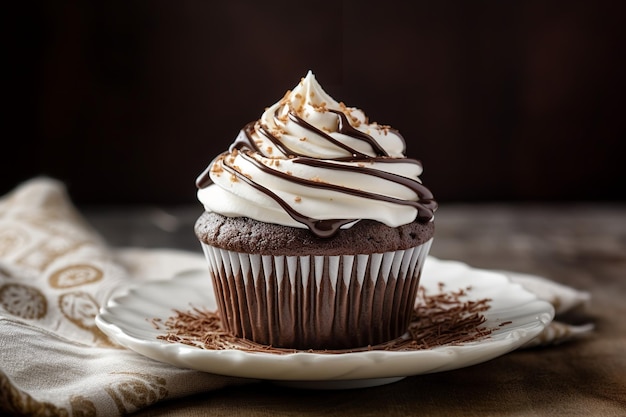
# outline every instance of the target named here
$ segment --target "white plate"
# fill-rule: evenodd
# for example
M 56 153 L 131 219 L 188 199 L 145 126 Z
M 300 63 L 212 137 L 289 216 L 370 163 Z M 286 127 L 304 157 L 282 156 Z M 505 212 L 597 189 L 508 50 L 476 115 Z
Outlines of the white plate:
M 173 315 L 173 309 L 187 310 L 191 305 L 215 309 L 216 305 L 207 270 L 193 271 L 162 281 L 153 281 L 129 289 L 125 294 L 113 297 L 96 318 L 97 326 L 114 341 L 140 354 L 178 367 L 231 376 L 268 380 L 290 386 L 306 388 L 336 389 L 372 386 L 393 382 L 408 376 L 445 371 L 481 363 L 505 354 L 521 346 L 539 334 L 554 317 L 554 307 L 513 282 L 503 273 L 478 269 L 456 261 L 445 261 L 430 257 L 426 261 L 420 285 L 424 286 L 428 294 L 438 294 L 440 281 L 445 283 L 445 292 L 470 287 L 469 299 L 491 298 L 490 309 L 483 313 L 486 319 L 485 326 L 494 330 L 489 337 L 477 341 L 456 345 L 441 346 L 426 350 L 404 351 L 372 351 L 332 354 L 301 352 L 286 354 L 247 352 L 239 350 L 209 350 L 156 339 L 164 331 L 155 329 L 151 323 L 152 318 L 164 320 Z M 501 323 L 511 321 L 509 325 L 498 327 Z

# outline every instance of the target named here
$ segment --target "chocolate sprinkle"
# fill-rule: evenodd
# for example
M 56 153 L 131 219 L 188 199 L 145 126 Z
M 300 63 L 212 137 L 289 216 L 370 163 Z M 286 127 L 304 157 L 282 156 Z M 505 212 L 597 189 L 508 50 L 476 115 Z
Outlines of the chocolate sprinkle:
M 174 343 L 180 343 L 208 350 L 217 350 L 234 349 L 242 351 L 281 354 L 301 352 L 336 354 L 374 350 L 397 351 L 412 351 L 428 349 L 445 345 L 459 345 L 487 338 L 493 331 L 483 325 L 486 319 L 482 313 L 488 310 L 490 299 L 466 300 L 471 287 L 454 291 L 443 291 L 445 284 L 439 283 L 440 292 L 436 294 L 427 294 L 423 286 L 419 288 L 416 305 L 407 335 L 382 344 L 351 349 L 331 350 L 299 350 L 262 345 L 246 339 L 236 337 L 222 330 L 220 319 L 218 313 L 204 308 L 192 307 L 188 310 L 173 310 L 175 314 L 164 321 L 152 318 L 151 323 L 156 329 L 166 331 L 156 338 Z M 500 323 L 500 327 L 511 322 Z

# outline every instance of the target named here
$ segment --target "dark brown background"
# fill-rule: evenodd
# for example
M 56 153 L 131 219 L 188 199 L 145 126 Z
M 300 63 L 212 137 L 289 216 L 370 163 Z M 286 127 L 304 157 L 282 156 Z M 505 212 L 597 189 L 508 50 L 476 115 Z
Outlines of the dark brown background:
M 406 138 L 410 156 L 423 160 L 425 167 L 424 181 L 441 201 L 555 201 L 626 200 L 623 143 L 625 139 L 625 1 L 344 1 L 338 2 L 146 1 L 46 2 L 20 6 L 21 10 L 6 14 L 8 71 L 5 77 L 7 111 L 2 142 L 17 148 L 17 154 L 4 149 L 0 173 L 0 192 L 7 192 L 20 181 L 42 174 L 62 179 L 78 204 L 182 204 L 195 202 L 194 180 L 214 155 L 226 148 L 245 123 L 256 118 L 311 69 L 328 93 L 349 105 L 363 108 L 372 120 L 397 127 Z

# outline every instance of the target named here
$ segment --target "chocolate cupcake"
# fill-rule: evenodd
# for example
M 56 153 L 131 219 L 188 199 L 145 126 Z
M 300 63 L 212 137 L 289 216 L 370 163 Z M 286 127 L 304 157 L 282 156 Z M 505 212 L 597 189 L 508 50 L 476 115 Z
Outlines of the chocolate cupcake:
M 422 170 L 421 162 L 405 157 L 405 141 L 395 129 L 369 122 L 362 111 L 337 102 L 324 91 L 310 71 L 294 89 L 265 111 L 259 120 L 250 123 L 243 128 L 228 151 L 217 156 L 197 179 L 198 197 L 206 209 L 196 222 L 195 231 L 207 259 L 220 315 L 225 330 L 236 336 L 271 346 L 300 349 L 347 349 L 382 343 L 405 334 L 412 313 L 422 268 L 434 235 L 434 212 L 437 206 L 430 191 L 418 180 Z

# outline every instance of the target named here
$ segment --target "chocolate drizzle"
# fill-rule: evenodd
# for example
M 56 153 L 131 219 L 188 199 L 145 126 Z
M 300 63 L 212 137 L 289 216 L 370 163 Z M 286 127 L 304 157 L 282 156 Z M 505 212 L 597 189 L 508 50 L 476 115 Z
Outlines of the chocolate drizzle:
M 417 194 L 419 201 L 403 200 L 379 194 L 375 194 L 359 190 L 342 187 L 331 184 L 315 183 L 318 186 L 343 192 L 357 196 L 363 197 L 404 205 L 409 205 L 415 207 L 418 211 L 418 219 L 426 221 L 430 220 L 433 216 L 437 206 L 433 196 L 429 189 L 424 186 L 418 181 L 395 174 L 384 171 L 364 167 L 360 169 L 360 173 L 372 176 L 400 184 L 408 188 Z M 324 161 L 311 158 L 297 158 L 292 162 L 316 167 L 336 170 L 353 171 L 354 167 Z M 370 158 L 370 161 L 386 163 L 400 162 L 413 163 L 420 165 L 419 161 L 410 159 L 402 159 Z
M 417 210 L 417 219 L 422 222 L 430 221 L 434 215 L 437 205 L 431 192 L 418 181 L 395 174 L 371 168 L 350 166 L 336 162 L 363 163 L 395 163 L 400 162 L 421 165 L 418 160 L 406 158 L 392 158 L 373 137 L 351 126 L 345 114 L 337 110 L 327 110 L 338 115 L 338 132 L 357 140 L 367 143 L 377 156 L 372 157 L 338 140 L 307 122 L 292 111 L 287 113 L 288 120 L 318 136 L 333 145 L 349 153 L 348 157 L 330 158 L 324 160 L 312 158 L 293 150 L 288 147 L 265 126 L 258 122 L 250 122 L 242 129 L 229 149 L 229 153 L 237 153 L 247 161 L 263 172 L 306 187 L 320 188 L 375 200 L 413 207 Z M 361 190 L 293 176 L 268 166 L 250 155 L 254 153 L 269 157 L 257 144 L 252 136 L 255 131 L 269 141 L 293 163 L 324 169 L 340 171 L 353 171 L 399 184 L 417 193 L 418 201 L 405 200 Z M 315 219 L 301 213 L 271 190 L 258 183 L 235 167 L 228 165 L 227 158 L 228 153 L 224 153 L 214 160 L 209 167 L 196 179 L 196 186 L 201 189 L 209 186 L 212 182 L 209 175 L 215 164 L 221 164 L 221 167 L 235 178 L 244 182 L 271 198 L 284 209 L 287 214 L 295 220 L 307 226 L 317 237 L 324 238 L 331 237 L 343 226 L 359 219 Z M 404 139 L 399 135 L 404 145 Z M 279 119 L 275 113 L 275 119 Z
M 242 130 L 241 130 L 233 143 L 229 148 L 229 152 L 233 152 L 234 149 L 238 149 L 238 150 L 247 148 L 252 150 L 256 152 L 262 153 L 260 149 L 252 138 L 251 133 L 254 129 L 256 122 L 251 122 L 246 124 Z M 279 141 L 268 132 L 267 133 L 264 129 L 263 134 L 275 144 Z
M 351 154 L 352 159 L 367 159 L 369 156 L 358 151 L 335 139 L 326 133 L 310 124 L 293 112 L 289 112 L 288 115 L 289 119 L 304 128 L 320 136 L 327 141 Z M 356 139 L 360 139 L 365 141 L 371 145 L 376 151 L 378 155 L 382 150 L 382 155 L 388 155 L 376 142 L 372 137 L 353 128 L 349 129 L 344 126 L 349 125 L 343 113 L 339 113 L 344 117 L 339 117 L 339 126 L 340 132 Z
M 338 231 L 341 226 L 355 221 L 355 219 L 326 219 L 320 220 L 306 216 L 296 210 L 289 204 L 273 192 L 265 187 L 259 184 L 225 164 L 224 169 L 230 173 L 259 191 L 265 194 L 274 200 L 295 220 L 307 226 L 317 237 L 326 238 L 333 236 Z M 291 177 L 279 171 L 272 170 L 263 164 L 250 157 L 245 154 L 241 153 L 248 160 L 252 161 L 262 169 L 267 172 L 271 172 L 278 176 L 303 184 L 311 186 L 318 183 L 302 179 Z
M 360 139 L 368 143 L 375 151 L 376 155 L 381 156 L 389 156 L 389 154 L 380 146 L 376 140 L 369 135 L 351 126 L 348 120 L 346 115 L 342 112 L 337 110 L 328 110 L 331 112 L 337 114 L 339 118 L 338 123 L 338 132 L 346 135 L 351 137 Z M 365 158 L 370 158 L 366 155 L 364 155 Z

